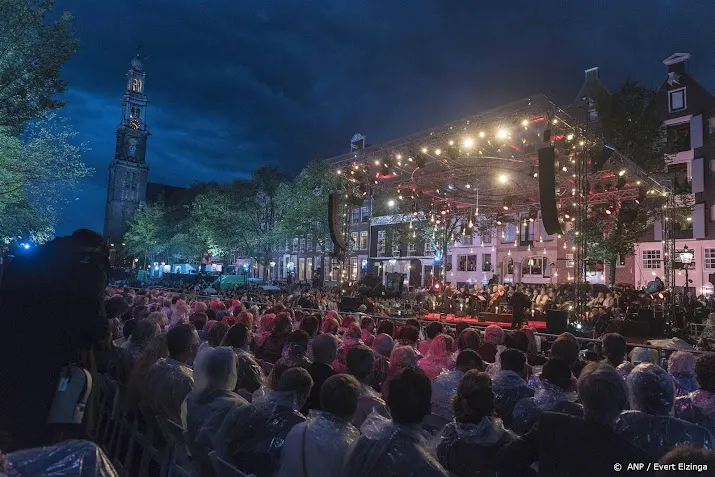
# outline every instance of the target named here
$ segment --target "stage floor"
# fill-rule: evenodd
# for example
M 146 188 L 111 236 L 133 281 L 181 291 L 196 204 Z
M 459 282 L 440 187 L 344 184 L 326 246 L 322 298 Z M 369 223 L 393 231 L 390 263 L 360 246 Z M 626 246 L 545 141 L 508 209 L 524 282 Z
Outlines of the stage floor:
M 481 321 L 473 317 L 466 316 L 464 317 L 457 317 L 453 314 L 447 314 L 445 321 L 448 323 L 453 324 L 460 321 L 464 321 L 471 325 L 485 326 L 496 325 L 506 329 L 510 328 L 512 322 L 498 321 Z M 538 330 L 546 330 L 546 321 L 528 320 L 529 326 Z M 434 313 L 431 313 L 424 315 L 423 319 L 433 321 L 438 321 L 440 318 L 440 314 Z

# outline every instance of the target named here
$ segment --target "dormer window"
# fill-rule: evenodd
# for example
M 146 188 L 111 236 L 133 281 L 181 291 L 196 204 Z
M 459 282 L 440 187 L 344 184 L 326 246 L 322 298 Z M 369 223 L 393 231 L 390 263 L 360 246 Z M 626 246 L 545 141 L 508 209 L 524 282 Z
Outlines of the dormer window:
M 669 112 L 675 112 L 685 110 L 687 106 L 686 99 L 686 88 L 680 88 L 668 92 L 669 102 Z
M 142 84 L 141 80 L 139 79 L 133 79 L 132 82 L 132 91 L 137 92 L 141 92 Z
M 593 109 L 589 109 L 588 112 L 588 121 L 590 122 L 594 122 L 598 120 L 598 114 L 596 109 L 595 108 Z

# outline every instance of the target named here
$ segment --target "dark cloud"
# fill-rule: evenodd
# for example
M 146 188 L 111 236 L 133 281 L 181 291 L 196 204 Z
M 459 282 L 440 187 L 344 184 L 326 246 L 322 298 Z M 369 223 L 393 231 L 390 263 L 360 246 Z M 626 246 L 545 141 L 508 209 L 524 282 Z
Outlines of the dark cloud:
M 663 79 L 662 59 L 679 50 L 694 53 L 692 71 L 707 87 L 715 87 L 715 59 L 708 53 L 715 43 L 715 30 L 708 24 L 715 15 L 715 4 L 709 0 L 670 1 L 666 0 L 571 0 L 494 2 L 414 0 L 410 2 L 289 0 L 234 1 L 202 0 L 100 2 L 85 0 L 64 0 L 57 6 L 74 11 L 81 49 L 64 70 L 71 84 L 64 113 L 74 121 L 82 140 L 92 147 L 85 160 L 98 171 L 71 199 L 58 230 L 63 233 L 82 225 L 102 229 L 107 168 L 114 155 L 114 132 L 119 120 L 119 106 L 128 62 L 140 42 L 146 55 L 147 89 L 150 101 L 147 120 L 152 132 L 147 156 L 153 181 L 188 186 L 192 181 L 225 180 L 249 175 L 256 167 L 273 164 L 295 174 L 310 159 L 343 153 L 353 132 L 362 132 L 374 144 L 542 91 L 560 103 L 571 101 L 581 85 L 583 68 L 601 66 L 603 79 L 613 88 L 629 76 L 655 86 Z

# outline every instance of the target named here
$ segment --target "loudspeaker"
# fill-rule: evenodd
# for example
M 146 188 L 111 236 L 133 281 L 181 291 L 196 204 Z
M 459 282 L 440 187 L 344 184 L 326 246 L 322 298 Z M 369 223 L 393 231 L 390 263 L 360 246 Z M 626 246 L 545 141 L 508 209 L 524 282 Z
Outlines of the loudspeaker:
M 562 232 L 558 217 L 556 198 L 555 167 L 555 151 L 553 146 L 539 149 L 538 153 L 539 183 L 540 205 L 543 224 L 548 235 L 561 234 Z
M 568 313 L 565 311 L 549 309 L 546 313 L 546 333 L 549 334 L 559 335 L 560 334 L 568 331 Z
M 597 172 L 601 170 L 614 151 L 614 149 L 609 146 L 604 145 L 602 149 L 598 154 L 591 162 L 591 172 Z
M 338 195 L 334 193 L 329 195 L 328 214 L 329 233 L 332 241 L 336 249 L 345 250 L 347 247 L 344 236 L 341 230 L 342 226 L 339 213 L 339 208 Z
M 344 312 L 358 312 L 360 307 L 363 303 L 361 297 L 356 297 L 342 296 L 339 306 L 339 311 Z
M 544 130 L 542 138 L 543 140 L 543 142 L 547 143 L 551 142 L 551 130 L 549 129 L 545 129 L 547 130 Z

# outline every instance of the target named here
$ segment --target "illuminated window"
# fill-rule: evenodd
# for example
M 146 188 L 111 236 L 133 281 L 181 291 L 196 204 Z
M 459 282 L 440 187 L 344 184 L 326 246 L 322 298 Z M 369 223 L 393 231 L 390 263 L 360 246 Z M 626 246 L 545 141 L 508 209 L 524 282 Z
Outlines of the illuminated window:
M 707 269 L 715 269 L 715 249 L 713 248 L 705 248 L 704 251 L 704 267 Z
M 377 232 L 377 255 L 380 256 L 384 256 L 385 254 L 385 230 L 381 230 Z
M 687 105 L 686 100 L 686 92 L 685 88 L 681 88 L 669 92 L 669 111 L 672 112 L 680 111 L 686 109 Z
M 658 269 L 662 266 L 660 265 L 661 259 L 661 250 L 643 250 L 642 255 L 643 269 Z
M 352 247 L 356 249 L 359 248 L 359 233 L 357 232 L 351 232 L 350 236 L 351 236 Z
M 362 250 L 367 250 L 368 248 L 368 231 L 361 231 L 360 234 L 360 238 L 359 249 Z
M 141 80 L 139 79 L 133 79 L 132 82 L 132 91 L 137 92 L 141 92 L 142 84 Z
M 348 277 L 352 280 L 358 280 L 358 258 L 356 257 L 351 257 L 350 260 L 350 277 Z

